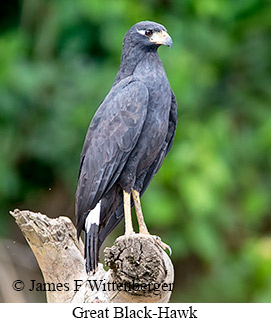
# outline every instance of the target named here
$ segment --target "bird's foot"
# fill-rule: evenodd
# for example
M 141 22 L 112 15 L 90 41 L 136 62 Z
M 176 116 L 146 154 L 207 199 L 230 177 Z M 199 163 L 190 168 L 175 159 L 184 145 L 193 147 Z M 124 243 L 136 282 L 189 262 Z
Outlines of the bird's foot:
M 129 239 L 130 238 L 131 238 L 135 236 L 137 234 L 133 231 L 128 231 L 130 232 L 125 232 L 125 234 L 121 236 L 119 236 L 116 240 L 117 243 L 118 241 L 123 239 L 124 237 L 126 241 L 126 243 Z
M 161 238 L 155 235 L 151 235 L 148 231 L 147 233 L 140 233 L 136 234 L 150 239 L 151 240 L 164 250 L 166 251 L 167 249 L 169 252 L 170 257 L 172 255 L 172 251 L 171 247 L 162 241 Z
M 167 251 L 168 249 L 170 257 L 172 255 L 172 251 L 171 247 L 162 241 L 161 238 L 155 235 L 152 235 L 148 232 L 144 233 L 140 232 L 141 233 L 136 233 L 133 231 L 126 233 L 122 236 L 118 237 L 116 240 L 116 242 L 125 238 L 127 242 L 129 239 L 134 237 L 137 236 L 149 239 L 150 240 L 154 243 L 156 244 L 164 250 Z
M 166 251 L 167 249 L 169 252 L 170 257 L 172 254 L 172 250 L 170 246 L 162 241 L 160 237 L 156 236 L 153 236 L 155 240 L 155 241 L 162 249 Z

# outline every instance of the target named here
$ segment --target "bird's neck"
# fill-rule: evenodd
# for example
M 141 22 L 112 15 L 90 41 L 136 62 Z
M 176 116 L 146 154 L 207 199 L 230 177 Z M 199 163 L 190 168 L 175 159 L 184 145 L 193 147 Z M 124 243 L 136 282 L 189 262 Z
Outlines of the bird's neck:
M 154 59 L 158 59 L 159 61 L 159 55 L 158 57 L 157 49 L 148 50 L 139 48 L 135 46 L 136 47 L 131 47 L 127 50 L 122 52 L 121 61 L 120 67 L 115 79 L 114 84 L 115 85 L 120 81 L 123 79 L 132 75 L 136 67 L 141 61 L 145 59 L 148 53 L 153 56 Z

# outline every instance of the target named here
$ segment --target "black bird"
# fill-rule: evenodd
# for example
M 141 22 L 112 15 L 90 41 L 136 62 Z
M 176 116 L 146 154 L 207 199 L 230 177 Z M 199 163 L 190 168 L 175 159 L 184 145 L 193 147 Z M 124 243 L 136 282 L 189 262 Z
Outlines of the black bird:
M 172 40 L 163 25 L 149 21 L 142 21 L 131 27 L 124 37 L 120 68 L 117 74 L 112 88 L 99 107 L 94 116 L 87 132 L 81 155 L 78 184 L 76 195 L 76 213 L 78 238 L 83 229 L 85 233 L 85 248 L 86 272 L 95 272 L 98 264 L 98 255 L 101 245 L 108 234 L 114 229 L 124 216 L 125 220 L 125 235 L 134 234 L 131 218 L 131 206 L 134 204 L 139 225 L 139 233 L 149 235 L 143 216 L 140 204 L 140 197 L 146 189 L 153 177 L 159 169 L 172 144 L 176 129 L 177 117 L 177 105 L 175 96 L 171 88 L 157 51 L 160 45 L 172 46 Z M 167 246 L 160 242 L 163 247 Z M 131 193 L 133 198 L 131 203 Z

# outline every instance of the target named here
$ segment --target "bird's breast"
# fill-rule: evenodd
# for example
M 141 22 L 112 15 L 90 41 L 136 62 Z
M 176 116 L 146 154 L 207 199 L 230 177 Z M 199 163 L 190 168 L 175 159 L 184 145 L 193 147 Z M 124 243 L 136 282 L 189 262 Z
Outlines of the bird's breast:
M 144 83 L 148 89 L 149 93 L 149 105 L 148 110 L 151 109 L 157 110 L 159 108 L 163 110 L 168 108 L 170 108 L 171 96 L 171 91 L 169 83 L 163 66 L 158 55 L 156 56 L 151 54 L 146 56 L 144 60 L 139 63 L 134 71 L 134 77 Z
M 160 60 L 150 56 L 138 64 L 133 75 L 136 79 L 144 83 L 148 89 L 149 95 L 149 99 L 146 118 L 134 153 L 141 161 L 138 167 L 138 171 L 140 172 L 145 168 L 150 166 L 163 146 L 168 130 L 169 113 L 171 105 L 171 89 L 163 66 Z

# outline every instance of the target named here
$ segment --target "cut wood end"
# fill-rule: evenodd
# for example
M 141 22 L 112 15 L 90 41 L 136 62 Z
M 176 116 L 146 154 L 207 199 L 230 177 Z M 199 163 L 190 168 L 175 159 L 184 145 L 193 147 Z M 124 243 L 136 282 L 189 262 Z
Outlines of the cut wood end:
M 122 299 L 132 299 L 137 302 L 164 302 L 168 301 L 173 287 L 174 275 L 173 267 L 168 255 L 166 253 L 152 238 L 145 235 L 135 234 L 130 237 L 122 236 L 116 240 L 112 248 L 105 248 L 105 263 L 112 271 L 112 280 L 121 286 L 126 287 L 126 290 L 123 290 L 114 301 L 119 301 L 119 296 Z

